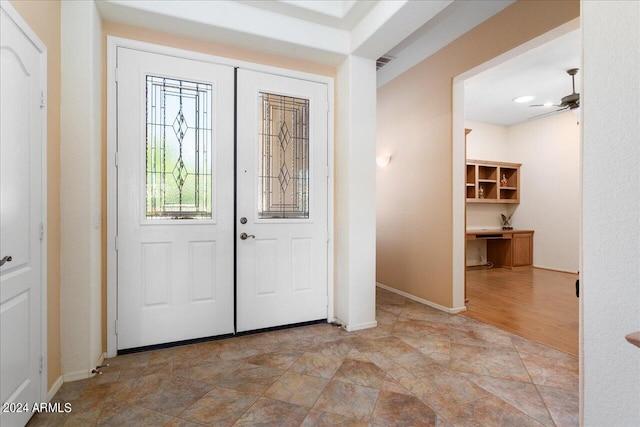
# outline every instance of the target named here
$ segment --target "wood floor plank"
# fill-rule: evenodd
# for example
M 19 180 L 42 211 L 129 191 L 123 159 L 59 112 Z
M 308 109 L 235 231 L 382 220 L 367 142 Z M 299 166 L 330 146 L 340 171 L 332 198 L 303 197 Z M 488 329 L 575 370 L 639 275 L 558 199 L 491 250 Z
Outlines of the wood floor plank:
M 578 355 L 579 323 L 579 301 L 575 294 L 575 282 L 578 275 L 529 267 L 520 267 L 512 270 L 503 268 L 487 269 L 472 269 L 467 271 L 466 276 L 468 304 L 464 315 L 574 355 Z

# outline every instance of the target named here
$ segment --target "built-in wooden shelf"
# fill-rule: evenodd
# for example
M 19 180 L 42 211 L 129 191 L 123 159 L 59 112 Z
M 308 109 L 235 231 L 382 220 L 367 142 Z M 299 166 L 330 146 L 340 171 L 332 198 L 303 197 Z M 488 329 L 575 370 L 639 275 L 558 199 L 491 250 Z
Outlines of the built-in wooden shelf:
M 466 184 L 467 190 L 466 201 L 472 203 L 504 203 L 515 204 L 520 202 L 519 180 L 521 164 L 478 160 L 467 160 L 466 169 Z

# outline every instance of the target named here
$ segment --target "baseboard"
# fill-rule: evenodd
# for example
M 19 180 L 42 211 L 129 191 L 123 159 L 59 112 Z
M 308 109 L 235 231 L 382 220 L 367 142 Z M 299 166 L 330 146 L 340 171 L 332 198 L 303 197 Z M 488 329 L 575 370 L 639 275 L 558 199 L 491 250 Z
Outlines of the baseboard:
M 561 269 L 546 267 L 534 265 L 533 268 L 544 270 L 559 272 L 564 273 L 577 274 L 580 272 Z
M 345 329 L 350 332 L 360 330 L 366 329 L 373 328 L 377 326 L 377 321 L 374 320 L 374 321 L 357 324 L 354 325 L 352 324 L 347 325 Z
M 51 400 L 54 396 L 59 390 L 63 384 L 64 383 L 63 378 L 63 376 L 60 376 L 54 383 L 50 389 L 47 394 L 47 402 L 50 402 Z
M 433 302 L 423 299 L 407 293 L 377 282 L 377 286 L 381 288 L 404 297 L 431 307 L 451 314 L 456 314 L 467 310 L 465 306 L 459 307 L 449 308 Z
M 106 353 L 102 352 L 96 362 L 93 366 L 86 370 L 81 370 L 65 374 L 63 374 L 63 382 L 70 382 L 90 378 L 96 375 L 92 372 L 96 366 L 102 365 L 106 356 Z
M 102 365 L 103 365 L 104 361 L 106 357 L 106 352 L 103 352 L 98 359 L 98 361 L 96 363 L 96 367 Z
M 79 370 L 81 371 L 76 371 L 64 374 L 63 375 L 63 381 L 64 383 L 76 381 L 90 378 L 93 375 L 91 375 L 89 370 Z

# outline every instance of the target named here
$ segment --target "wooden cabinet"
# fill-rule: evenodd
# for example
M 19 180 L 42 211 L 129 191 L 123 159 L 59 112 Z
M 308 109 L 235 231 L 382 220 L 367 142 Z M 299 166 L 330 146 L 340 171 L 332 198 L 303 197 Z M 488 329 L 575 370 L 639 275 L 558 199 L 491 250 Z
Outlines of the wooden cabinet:
M 487 260 L 492 263 L 495 267 L 504 267 L 509 268 L 533 265 L 533 242 L 534 230 L 467 230 L 466 237 L 467 240 L 485 240 L 487 243 Z
M 528 233 L 523 233 L 513 234 L 512 241 L 513 263 L 513 267 L 533 265 L 533 232 Z
M 519 203 L 520 197 L 520 170 L 521 164 L 475 160 L 467 160 L 466 171 L 466 198 L 467 202 L 478 203 Z

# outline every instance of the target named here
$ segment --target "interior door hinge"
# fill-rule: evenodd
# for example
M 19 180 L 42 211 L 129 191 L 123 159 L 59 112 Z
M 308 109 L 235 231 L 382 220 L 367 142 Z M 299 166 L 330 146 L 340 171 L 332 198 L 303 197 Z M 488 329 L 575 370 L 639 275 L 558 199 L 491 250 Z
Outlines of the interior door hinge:
M 329 113 L 330 113 L 331 109 L 330 111 L 330 105 L 329 101 L 326 101 L 326 112 Z
M 114 246 L 116 251 L 118 251 L 118 235 L 117 237 L 116 235 L 115 240 Z
M 115 320 L 115 334 L 118 335 L 118 320 Z
M 115 166 L 116 167 L 118 167 L 118 152 L 116 152 L 114 156 Z
M 44 224 L 42 223 L 40 223 L 39 234 L 40 241 L 43 241 L 44 239 L 45 230 L 44 229 Z
M 46 105 L 45 99 L 45 95 L 44 91 L 41 90 L 40 93 L 41 97 L 40 98 L 40 108 L 44 108 Z
M 118 82 L 118 68 L 116 67 L 114 71 L 114 76 L 115 82 Z
M 40 360 L 39 373 L 42 373 L 44 368 L 44 357 L 42 356 L 40 356 Z

